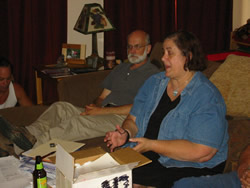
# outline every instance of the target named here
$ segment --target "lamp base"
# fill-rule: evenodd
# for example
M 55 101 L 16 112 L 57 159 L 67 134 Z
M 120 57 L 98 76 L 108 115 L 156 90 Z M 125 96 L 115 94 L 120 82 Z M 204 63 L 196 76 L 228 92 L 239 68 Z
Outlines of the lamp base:
M 97 69 L 102 66 L 104 65 L 104 58 L 102 58 L 97 55 L 92 54 L 92 55 L 87 57 L 86 60 L 86 62 L 89 68 L 90 67 L 96 69 Z

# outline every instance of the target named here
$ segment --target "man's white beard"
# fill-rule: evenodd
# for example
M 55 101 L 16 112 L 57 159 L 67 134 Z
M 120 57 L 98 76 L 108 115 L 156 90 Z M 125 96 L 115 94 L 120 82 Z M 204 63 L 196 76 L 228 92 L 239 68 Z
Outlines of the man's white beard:
M 143 55 L 139 56 L 141 55 L 132 54 L 128 54 L 128 59 L 130 63 L 135 64 L 141 63 L 143 61 L 147 58 L 147 46 L 144 51 Z

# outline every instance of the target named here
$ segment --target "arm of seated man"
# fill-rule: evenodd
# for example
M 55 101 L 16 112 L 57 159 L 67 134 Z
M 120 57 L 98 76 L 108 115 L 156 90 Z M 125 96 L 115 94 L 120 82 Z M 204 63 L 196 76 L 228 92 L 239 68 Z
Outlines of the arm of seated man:
M 32 106 L 33 104 L 32 102 L 26 94 L 26 92 L 24 90 L 19 84 L 15 83 L 13 84 L 14 88 L 18 103 L 21 105 L 19 106 Z
M 99 97 L 95 100 L 93 104 L 86 105 L 85 108 L 85 112 L 82 112 L 81 115 L 98 115 L 111 114 L 128 115 L 132 106 L 132 104 L 124 105 L 120 106 L 108 107 L 101 107 L 102 101 L 112 92 L 109 90 L 104 88 L 104 89 Z
M 84 107 L 86 108 L 88 106 L 94 106 L 101 107 L 102 105 L 103 100 L 111 93 L 111 91 L 105 88 L 104 88 L 100 96 L 95 99 L 93 104 L 91 104 Z
M 89 105 L 85 107 L 85 112 L 82 112 L 81 115 L 98 115 L 111 114 L 128 115 L 132 106 L 132 104 L 128 104 L 130 105 L 125 105 L 114 107 L 101 107 L 93 106 Z

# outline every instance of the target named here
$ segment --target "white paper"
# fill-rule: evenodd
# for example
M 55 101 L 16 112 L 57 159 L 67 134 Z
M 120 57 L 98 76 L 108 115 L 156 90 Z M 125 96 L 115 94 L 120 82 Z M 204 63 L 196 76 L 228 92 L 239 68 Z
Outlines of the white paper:
M 30 182 L 32 182 L 32 176 L 30 173 L 26 173 L 19 170 L 18 168 L 20 164 L 19 160 L 17 159 L 13 156 L 7 156 L 9 157 L 4 157 L 0 158 L 0 187 L 1 187 L 22 188 L 31 186 L 30 185 Z
M 43 156 L 51 152 L 56 151 L 56 147 L 51 147 L 50 144 L 53 143 L 56 145 L 60 145 L 69 153 L 73 152 L 85 145 L 84 143 L 73 142 L 71 141 L 66 141 L 58 139 L 52 139 L 50 141 L 35 148 L 23 153 L 23 155 L 31 157 L 34 157 L 38 155 Z M 55 154 L 51 155 L 49 156 L 55 156 Z
M 97 171 L 104 169 L 105 169 L 120 165 L 119 164 L 119 163 L 112 158 L 109 153 L 106 153 L 94 161 L 90 162 L 88 162 L 79 167 L 78 166 L 75 170 L 75 174 L 77 178 L 80 174 L 85 174 L 90 172 Z

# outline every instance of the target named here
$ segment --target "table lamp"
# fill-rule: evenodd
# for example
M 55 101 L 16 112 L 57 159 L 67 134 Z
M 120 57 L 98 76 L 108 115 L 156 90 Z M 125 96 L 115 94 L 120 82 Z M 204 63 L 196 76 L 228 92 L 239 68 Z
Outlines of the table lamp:
M 92 67 L 93 68 L 99 68 L 97 67 L 103 65 L 104 61 L 104 59 L 100 57 L 99 58 L 97 47 L 97 33 L 106 31 L 113 30 L 115 29 L 110 21 L 106 16 L 104 11 L 100 4 L 94 3 L 90 4 L 85 4 L 76 23 L 74 27 L 74 30 L 84 34 L 92 34 L 92 54 L 88 57 L 86 59 L 87 65 Z

